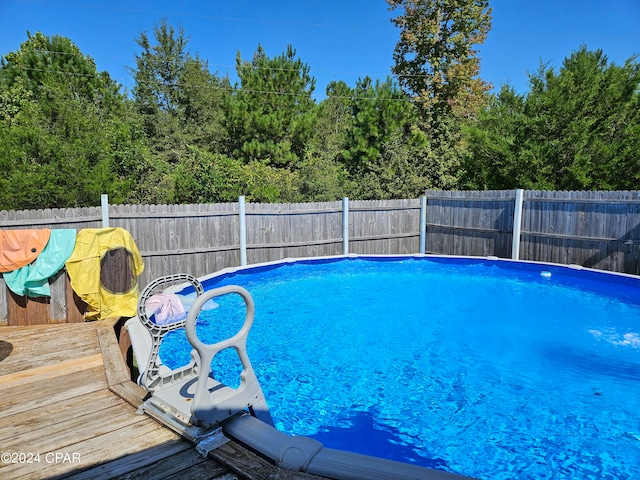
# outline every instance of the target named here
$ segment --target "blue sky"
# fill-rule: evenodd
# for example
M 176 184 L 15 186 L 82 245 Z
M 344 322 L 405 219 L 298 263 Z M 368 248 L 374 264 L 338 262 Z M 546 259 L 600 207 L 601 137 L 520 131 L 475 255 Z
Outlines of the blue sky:
M 208 60 L 210 70 L 235 79 L 235 57 L 239 50 L 243 59 L 250 60 L 260 42 L 269 56 L 280 55 L 291 43 L 316 79 L 316 98 L 323 98 L 326 85 L 332 80 L 343 80 L 353 87 L 357 79 L 368 75 L 374 79 L 385 79 L 393 63 L 392 53 L 400 31 L 389 22 L 394 13 L 388 11 L 385 0 L 239 0 L 231 1 L 207 0 L 137 0 L 0 0 L 0 56 L 18 49 L 27 38 L 26 31 L 69 37 L 85 54 L 95 59 L 99 71 L 107 70 L 116 81 L 129 88 L 133 83 L 127 67 L 133 67 L 138 48 L 134 40 L 142 30 L 152 36 L 154 24 L 164 17 L 174 26 L 181 25 L 190 39 L 189 50 Z M 584 44 L 590 49 L 602 49 L 611 61 L 620 64 L 640 51 L 640 0 L 489 0 L 493 10 L 493 26 L 484 45 L 480 47 L 481 77 L 496 87 L 508 82 L 523 94 L 528 90 L 527 72 L 537 71 L 541 60 L 557 68 L 564 58 Z

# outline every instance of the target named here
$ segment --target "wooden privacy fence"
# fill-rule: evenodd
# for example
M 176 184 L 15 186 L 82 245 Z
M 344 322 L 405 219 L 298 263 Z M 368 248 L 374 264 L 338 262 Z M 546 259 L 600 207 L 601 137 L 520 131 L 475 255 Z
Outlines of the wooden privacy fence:
M 293 204 L 246 204 L 242 196 L 237 203 L 182 205 L 109 205 L 105 195 L 101 207 L 0 212 L 0 228 L 91 228 L 105 226 L 125 228 L 131 233 L 145 261 L 145 269 L 138 282 L 142 286 L 158 276 L 182 272 L 200 276 L 228 267 L 296 257 L 328 256 L 346 254 L 396 254 L 429 253 L 453 255 L 491 256 L 567 264 L 577 264 L 598 269 L 640 274 L 640 191 L 600 192 L 574 192 L 519 190 L 497 191 L 429 191 L 420 199 L 375 201 L 351 201 Z M 46 300 L 52 322 L 71 320 L 60 315 L 67 310 L 67 291 L 64 298 Z M 6 324 L 13 307 L 4 282 L 0 279 L 0 324 Z M 33 300 L 24 298 L 26 309 Z
M 505 191 L 443 192 L 427 191 L 427 251 L 440 254 L 484 256 L 492 255 L 507 258 L 565 264 L 575 264 L 597 269 L 634 274 L 640 274 L 640 191 L 556 191 L 513 190 Z

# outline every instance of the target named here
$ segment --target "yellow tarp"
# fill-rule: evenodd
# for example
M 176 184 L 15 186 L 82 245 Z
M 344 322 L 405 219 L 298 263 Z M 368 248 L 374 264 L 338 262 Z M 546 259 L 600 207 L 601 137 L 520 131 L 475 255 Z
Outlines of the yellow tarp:
M 23 267 L 34 261 L 46 246 L 50 237 L 50 229 L 44 229 L 34 230 L 32 229 L 27 229 L 23 230 L 0 230 L 0 273 L 9 272 Z
M 97 320 L 117 316 L 128 317 L 135 316 L 137 311 L 138 291 L 137 278 L 144 270 L 144 263 L 135 243 L 128 231 L 121 228 L 81 229 L 77 236 L 74 251 L 65 264 L 74 291 L 88 306 L 85 315 L 85 320 Z M 112 287 L 116 283 L 127 287 L 122 289 Z M 125 257 L 116 253 L 125 251 Z M 116 276 L 115 280 L 108 280 Z

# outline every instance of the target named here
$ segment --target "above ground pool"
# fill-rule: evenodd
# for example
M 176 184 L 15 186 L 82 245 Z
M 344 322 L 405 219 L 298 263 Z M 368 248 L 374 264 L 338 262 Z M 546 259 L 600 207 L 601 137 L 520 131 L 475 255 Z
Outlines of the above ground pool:
M 640 281 L 636 278 L 558 266 L 486 259 L 422 257 L 371 257 L 305 260 L 249 268 L 204 279 L 206 289 L 231 284 L 244 286 L 254 298 L 257 313 L 247 348 L 277 428 L 286 433 L 314 437 L 327 447 L 378 456 L 485 479 L 616 479 L 637 477 L 640 467 Z M 219 306 L 202 312 L 196 329 L 202 340 L 211 344 L 234 334 L 244 319 L 243 302 L 236 294 L 215 299 Z M 174 368 L 189 362 L 191 350 L 181 330 L 168 334 L 159 353 L 164 364 Z M 233 353 L 225 351 L 213 362 L 216 376 L 237 387 L 240 367 Z

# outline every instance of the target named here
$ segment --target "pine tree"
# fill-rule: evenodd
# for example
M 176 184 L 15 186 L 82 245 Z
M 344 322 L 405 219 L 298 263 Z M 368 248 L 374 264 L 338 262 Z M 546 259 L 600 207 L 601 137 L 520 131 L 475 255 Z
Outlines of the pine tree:
M 269 58 L 260 44 L 251 62 L 243 61 L 238 51 L 236 67 L 240 81 L 230 102 L 228 110 L 228 129 L 232 156 L 248 163 L 254 161 L 264 162 L 268 165 L 296 169 L 303 158 L 305 149 L 315 134 L 314 126 L 316 121 L 315 103 L 312 96 L 315 86 L 315 79 L 310 75 L 308 66 L 296 57 L 296 53 L 292 46 L 288 46 L 286 52 L 274 58 Z
M 503 189 L 522 188 L 562 190 L 637 189 L 640 184 L 640 66 L 633 56 L 622 66 L 611 64 L 601 50 L 590 51 L 582 47 L 565 59 L 558 71 L 542 64 L 537 72 L 530 75 L 530 91 L 525 95 L 517 95 L 510 86 L 505 86 L 486 110 L 481 112 L 476 123 L 465 128 L 469 151 L 465 164 L 465 185 L 471 188 Z

